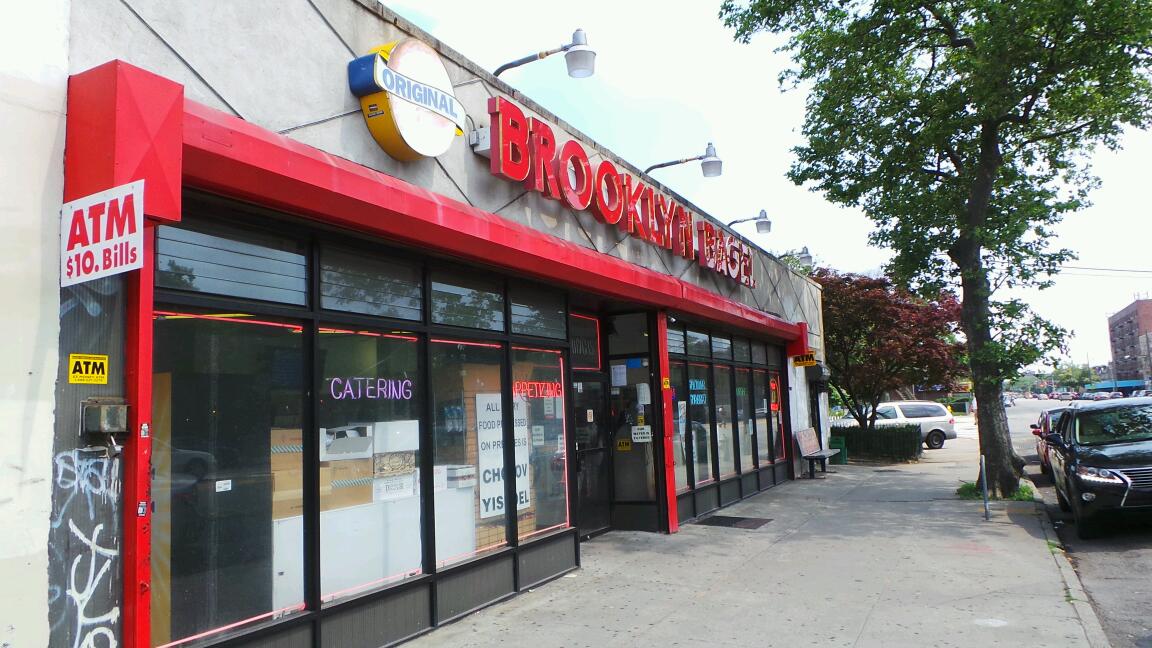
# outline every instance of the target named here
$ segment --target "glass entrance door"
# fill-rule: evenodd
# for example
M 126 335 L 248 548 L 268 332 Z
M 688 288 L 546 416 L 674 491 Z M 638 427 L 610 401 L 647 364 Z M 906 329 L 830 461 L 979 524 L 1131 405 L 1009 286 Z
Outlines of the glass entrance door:
M 578 531 L 582 538 L 607 529 L 611 522 L 612 476 L 611 438 L 605 400 L 605 382 L 600 378 L 584 379 L 577 377 L 573 383 L 572 395 L 574 428 L 577 447 L 576 468 Z

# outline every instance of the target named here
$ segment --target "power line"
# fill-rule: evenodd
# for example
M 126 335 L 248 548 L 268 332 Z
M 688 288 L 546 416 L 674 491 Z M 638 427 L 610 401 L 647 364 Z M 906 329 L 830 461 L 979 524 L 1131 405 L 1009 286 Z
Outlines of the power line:
M 1132 269 L 1116 268 L 1092 267 L 1064 265 L 1063 268 L 1075 270 L 1081 270 L 1107 272 L 1132 273 L 1152 274 L 1152 269 Z

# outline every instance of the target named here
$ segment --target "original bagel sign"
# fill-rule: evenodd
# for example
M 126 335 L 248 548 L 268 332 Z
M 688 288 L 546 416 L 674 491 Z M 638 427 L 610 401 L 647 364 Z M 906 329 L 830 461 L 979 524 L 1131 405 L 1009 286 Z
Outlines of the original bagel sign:
M 491 173 L 511 181 L 522 182 L 527 189 L 563 203 L 574 210 L 588 210 L 601 222 L 618 227 L 632 236 L 663 248 L 749 287 L 755 287 L 751 247 L 708 222 L 694 222 L 691 212 L 665 194 L 619 170 L 610 160 L 603 160 L 593 170 L 588 154 L 577 140 L 570 140 L 558 147 L 552 129 L 537 118 L 527 118 L 516 105 L 500 96 L 488 99 L 488 111 L 491 117 Z
M 691 213 L 667 195 L 617 169 L 610 160 L 602 160 L 594 169 L 582 144 L 573 139 L 558 146 L 551 127 L 536 118 L 527 118 L 517 106 L 501 96 L 488 99 L 488 111 L 491 117 L 491 172 L 577 210 L 588 210 L 601 222 L 618 228 L 636 238 L 661 247 L 748 287 L 755 287 L 751 247 L 709 222 L 695 222 Z M 405 161 L 442 155 L 464 129 L 466 112 L 454 95 L 450 79 L 436 51 L 421 41 L 408 39 L 377 47 L 371 53 L 348 63 L 349 89 L 359 99 L 364 119 L 375 141 L 392 157 Z
M 408 39 L 380 46 L 367 55 L 356 59 L 348 64 L 349 86 L 352 94 L 359 98 L 364 119 L 374 139 L 391 157 L 406 161 L 439 156 L 448 150 L 455 136 L 463 134 L 466 112 L 454 95 L 448 74 L 436 52 L 428 45 L 418 40 Z

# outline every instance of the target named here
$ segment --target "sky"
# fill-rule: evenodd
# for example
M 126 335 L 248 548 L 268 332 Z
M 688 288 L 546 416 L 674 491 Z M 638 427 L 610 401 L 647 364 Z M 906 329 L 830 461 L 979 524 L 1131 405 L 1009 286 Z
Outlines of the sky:
M 792 148 L 802 143 L 805 94 L 800 90 L 782 90 L 776 78 L 789 62 L 786 56 L 773 51 L 779 40 L 760 34 L 748 44 L 737 43 L 718 17 L 719 1 L 676 3 L 636 0 L 631 2 L 596 0 L 535 6 L 516 1 L 385 0 L 386 5 L 488 71 L 506 62 L 569 42 L 575 28 L 583 28 L 597 56 L 595 75 L 585 79 L 569 79 L 561 54 L 502 73 L 505 81 L 636 167 L 703 154 L 704 146 L 711 141 L 725 164 L 722 177 L 703 178 L 697 163 L 656 170 L 651 175 L 721 221 L 752 217 L 765 208 L 773 224 L 770 234 L 757 234 L 753 222 L 735 226 L 740 232 L 766 250 L 778 253 L 807 246 L 818 264 L 842 271 L 875 274 L 891 254 L 866 242 L 873 225 L 860 211 L 836 206 L 784 177 L 793 161 Z M 1020 295 L 1042 316 L 1070 330 L 1067 357 L 1072 362 L 1099 365 L 1110 361 L 1107 318 L 1139 297 L 1152 297 L 1152 264 L 1147 251 L 1152 239 L 1152 222 L 1143 185 L 1152 156 L 1152 133 L 1136 130 L 1125 134 L 1121 152 L 1097 151 L 1092 166 L 1103 185 L 1089 196 L 1093 206 L 1070 216 L 1056 228 L 1052 248 L 1068 247 L 1079 254 L 1045 291 L 1031 290 Z M 1114 272 L 1098 268 L 1145 271 Z

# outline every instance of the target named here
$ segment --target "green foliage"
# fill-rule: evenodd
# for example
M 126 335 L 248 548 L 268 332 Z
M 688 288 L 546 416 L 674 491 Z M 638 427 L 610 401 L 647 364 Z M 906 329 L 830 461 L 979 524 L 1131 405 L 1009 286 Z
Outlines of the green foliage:
M 911 461 L 919 458 L 923 450 L 920 426 L 914 425 L 883 426 L 870 430 L 860 426 L 835 427 L 831 428 L 831 436 L 844 438 L 845 446 L 850 457 L 857 458 L 886 459 L 900 461 Z
M 1099 145 L 1116 149 L 1125 126 L 1145 128 L 1152 119 L 1152 0 L 865 0 L 852 3 L 810 0 L 722 0 L 720 16 L 745 43 L 761 30 L 788 36 L 784 47 L 796 65 L 781 76 L 781 82 L 808 89 L 803 145 L 797 147 L 790 179 L 821 193 L 834 203 L 860 208 L 876 225 L 871 241 L 896 251 L 888 272 L 899 283 L 931 292 L 959 284 L 962 300 L 961 323 L 984 435 L 999 439 L 988 448 L 990 487 L 1003 494 L 1015 490 L 1024 463 L 1012 450 L 1000 400 L 1003 380 L 1060 348 L 1064 331 L 1039 317 L 1019 300 L 994 300 L 997 290 L 1025 286 L 1047 287 L 1062 263 L 1075 257 L 1070 250 L 1049 248 L 1054 227 L 1064 216 L 1086 207 L 1088 192 L 1098 185 L 1088 166 L 1088 154 Z
M 1053 373 L 1053 379 L 1059 386 L 1068 388 L 1079 391 L 1086 385 L 1095 381 L 1095 377 L 1090 367 L 1085 364 L 1080 364 L 1064 363 L 1057 366 Z
M 1148 63 L 1152 45 L 1152 14 L 1147 0 L 1032 0 L 1022 3 L 988 0 L 882 0 L 837 4 L 822 0 L 724 0 L 719 12 L 725 23 L 745 43 L 760 31 L 786 34 L 795 67 L 782 75 L 781 82 L 810 89 L 803 131 L 808 143 L 798 147 L 790 178 L 818 190 L 834 202 L 861 208 L 878 225 L 872 240 L 897 252 L 890 270 L 897 281 L 934 290 L 968 278 L 985 300 L 998 288 L 1047 284 L 1061 263 L 1074 257 L 1070 250 L 1048 248 L 1053 226 L 1066 214 L 1084 208 L 1088 191 L 1096 186 L 1085 157 L 1097 144 L 1115 148 L 1123 125 L 1146 126 L 1152 109 Z M 989 338 L 973 359 L 1001 379 L 1058 349 L 1063 331 L 1031 313 L 1022 302 L 1007 300 L 983 307 Z
M 964 482 L 961 486 L 957 488 L 956 493 L 961 499 L 983 500 L 982 491 L 979 484 L 972 482 Z M 1002 499 L 1014 501 L 1034 501 L 1034 491 L 1032 487 L 1025 483 L 1021 483 L 1016 491 L 1006 498 L 1001 498 L 990 495 L 990 499 Z

